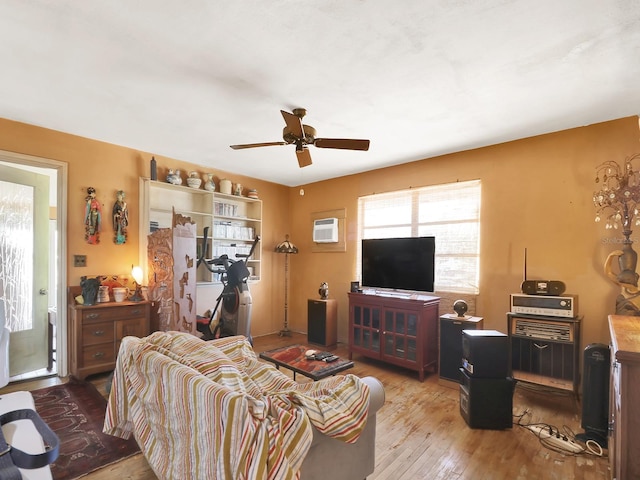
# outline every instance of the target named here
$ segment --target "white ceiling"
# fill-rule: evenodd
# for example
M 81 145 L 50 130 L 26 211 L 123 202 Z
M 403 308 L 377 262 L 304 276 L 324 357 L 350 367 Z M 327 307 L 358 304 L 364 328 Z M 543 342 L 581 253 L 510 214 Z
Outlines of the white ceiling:
M 0 117 L 20 121 L 203 165 L 208 171 L 222 170 L 293 186 L 463 150 L 638 114 L 640 110 L 640 1 L 634 0 L 103 0 L 4 0 L 0 1 Z M 314 164 L 300 170 L 292 145 L 233 151 L 230 144 L 280 141 L 284 124 L 280 109 L 307 108 L 306 123 L 316 127 L 319 137 L 371 139 L 369 152 L 310 148 Z

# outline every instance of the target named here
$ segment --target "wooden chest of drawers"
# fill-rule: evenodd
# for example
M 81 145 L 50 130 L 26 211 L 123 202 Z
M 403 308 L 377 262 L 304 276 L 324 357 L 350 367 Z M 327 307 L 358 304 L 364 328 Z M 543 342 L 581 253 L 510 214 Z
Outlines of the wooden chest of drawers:
M 126 301 L 121 303 L 109 302 L 88 306 L 78 305 L 70 303 L 68 323 L 69 333 L 69 356 L 70 374 L 79 379 L 83 379 L 92 374 L 113 370 L 122 338 L 126 336 L 133 336 L 142 337 L 149 334 L 150 302 L 130 302 Z
M 609 412 L 610 416 L 608 451 L 611 466 L 612 478 L 617 480 L 634 479 L 640 479 L 640 416 L 637 410 L 640 403 L 640 317 L 634 316 L 610 315 L 608 320 L 611 339 L 611 367 Z

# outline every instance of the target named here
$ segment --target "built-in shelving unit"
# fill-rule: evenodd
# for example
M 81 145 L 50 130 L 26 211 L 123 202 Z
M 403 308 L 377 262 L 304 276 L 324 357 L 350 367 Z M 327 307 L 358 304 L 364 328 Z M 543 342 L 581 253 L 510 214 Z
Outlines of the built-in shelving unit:
M 171 228 L 173 211 L 189 217 L 197 224 L 198 256 L 204 251 L 204 257 L 207 261 L 226 253 L 230 259 L 236 259 L 236 254 L 248 254 L 256 234 L 261 236 L 262 200 L 209 191 L 151 180 L 147 178 L 140 178 L 140 262 L 146 270 L 147 260 L 147 235 L 158 228 Z M 261 269 L 261 246 L 259 243 L 247 264 L 250 274 L 250 281 L 260 281 Z M 199 285 L 220 283 L 219 275 L 210 272 L 203 265 L 197 271 L 197 281 Z M 206 245 L 204 240 L 206 227 L 208 230 Z
M 249 254 L 253 242 L 256 236 L 261 234 L 262 203 L 260 200 L 219 193 L 213 193 L 213 200 L 212 257 L 218 257 L 225 254 L 232 258 L 237 254 Z M 250 272 L 250 280 L 260 280 L 260 270 L 261 250 L 258 246 L 249 260 L 247 266 Z

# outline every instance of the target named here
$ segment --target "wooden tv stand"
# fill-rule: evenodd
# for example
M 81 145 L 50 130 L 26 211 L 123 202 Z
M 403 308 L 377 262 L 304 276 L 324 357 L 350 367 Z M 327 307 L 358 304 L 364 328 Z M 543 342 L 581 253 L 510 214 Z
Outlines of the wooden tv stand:
M 438 354 L 438 337 L 439 297 L 418 294 L 408 295 L 356 293 L 348 293 L 349 299 L 349 360 L 355 353 L 417 371 L 420 381 L 424 380 L 425 371 L 437 372 Z

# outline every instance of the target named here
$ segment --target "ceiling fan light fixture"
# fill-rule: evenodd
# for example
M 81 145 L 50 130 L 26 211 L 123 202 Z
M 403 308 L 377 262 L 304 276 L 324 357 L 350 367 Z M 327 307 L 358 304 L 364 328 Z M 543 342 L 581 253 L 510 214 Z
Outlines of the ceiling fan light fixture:
M 357 150 L 366 151 L 369 147 L 369 140 L 334 138 L 317 138 L 315 128 L 311 126 L 303 124 L 302 119 L 306 114 L 306 110 L 302 108 L 295 108 L 292 113 L 280 110 L 286 125 L 283 129 L 283 142 L 271 142 L 237 145 L 231 145 L 231 149 L 240 149 L 269 146 L 274 145 L 288 145 L 292 144 L 296 146 L 295 150 L 300 168 L 311 165 L 312 161 L 308 148 L 309 145 L 313 145 L 319 148 L 324 148 L 348 150 Z

